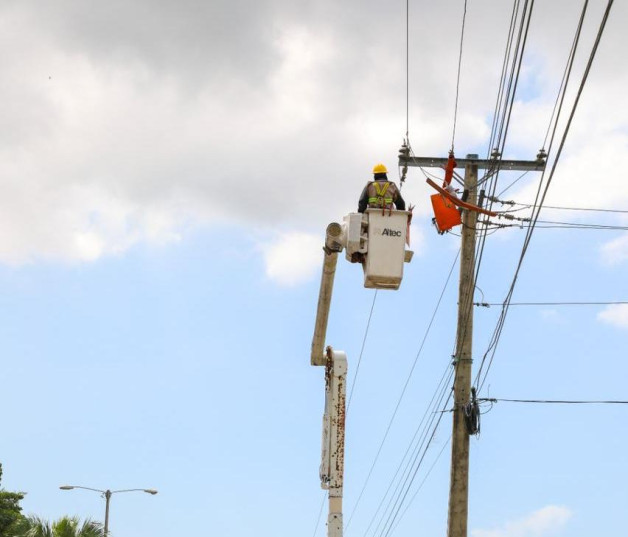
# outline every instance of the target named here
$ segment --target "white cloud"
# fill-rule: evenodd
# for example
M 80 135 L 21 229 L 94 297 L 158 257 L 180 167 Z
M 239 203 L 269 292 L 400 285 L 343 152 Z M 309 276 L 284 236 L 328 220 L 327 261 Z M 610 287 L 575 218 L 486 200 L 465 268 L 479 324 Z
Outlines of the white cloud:
M 422 228 L 413 223 L 410 227 L 410 246 L 408 249 L 414 251 L 415 255 L 423 255 L 426 245 L 426 231 Z
M 614 304 L 608 306 L 596 316 L 599 320 L 620 328 L 628 328 L 628 304 Z
M 324 239 L 320 236 L 311 234 L 294 232 L 280 235 L 275 241 L 260 245 L 264 258 L 267 277 L 281 285 L 292 286 L 311 279 L 321 269 L 323 257 L 322 251 Z
M 628 260 L 628 234 L 625 234 L 602 245 L 600 249 L 603 261 L 610 265 L 614 265 L 619 264 Z
M 505 523 L 502 527 L 494 529 L 486 530 L 479 529 L 471 531 L 472 537 L 541 537 L 550 536 L 554 537 L 566 524 L 573 514 L 568 508 L 560 506 L 549 505 L 530 514 L 522 518 Z
M 555 309 L 541 309 L 540 314 L 541 318 L 546 321 L 558 324 L 561 324 L 565 322 L 564 317 Z
M 45 4 L 26 0 L 0 4 L 0 31 L 6 42 L 0 53 L 3 70 L 0 76 L 1 124 L 0 143 L 0 263 L 23 263 L 42 259 L 89 261 L 124 252 L 138 243 L 161 244 L 180 239 L 188 227 L 236 223 L 244 229 L 318 229 L 354 209 L 372 164 L 383 160 L 392 170 L 406 125 L 404 39 L 398 14 L 383 4 L 322 1 L 305 5 L 281 0 L 251 2 L 243 12 L 237 3 L 219 0 L 208 5 L 182 0 L 175 9 L 166 2 L 116 0 L 88 9 L 81 0 Z M 581 106 L 555 188 L 559 201 L 614 206 L 628 201 L 628 186 L 616 169 L 616 156 L 628 150 L 628 108 L 615 105 L 622 100 L 628 74 L 615 60 L 624 36 L 611 26 Z M 451 138 L 458 47 L 435 24 L 411 39 L 409 125 L 413 148 L 418 155 L 447 152 Z M 508 6 L 500 4 L 486 12 L 481 8 L 470 10 L 464 53 L 456 147 L 480 146 L 487 140 L 495 95 L 502 52 L 487 35 L 510 16 Z M 564 23 L 565 0 L 535 24 L 529 46 L 543 52 L 529 57 L 510 138 L 527 151 L 537 149 L 536 133 L 542 133 L 557 87 L 573 27 Z M 417 169 L 411 169 L 404 191 L 406 201 L 417 205 L 416 215 L 429 214 L 429 190 Z M 443 20 L 451 7 L 426 0 L 412 13 L 411 28 L 421 20 Z M 625 6 L 616 6 L 615 20 L 621 20 Z M 371 21 L 377 20 L 379 37 L 374 37 Z

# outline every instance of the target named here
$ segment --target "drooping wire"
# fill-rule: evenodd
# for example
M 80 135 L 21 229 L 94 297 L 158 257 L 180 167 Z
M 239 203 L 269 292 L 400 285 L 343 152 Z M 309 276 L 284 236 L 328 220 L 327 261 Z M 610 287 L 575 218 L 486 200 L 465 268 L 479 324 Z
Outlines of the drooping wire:
M 458 63 L 456 84 L 455 105 L 454 109 L 453 128 L 451 147 L 451 151 L 453 152 L 454 148 L 456 128 L 458 107 L 459 97 L 459 92 L 461 72 L 462 55 L 463 51 L 464 34 L 467 10 L 467 0 L 464 0 L 464 8 L 462 22 L 460 42 Z
M 457 370 L 449 363 L 427 409 L 417 428 L 411 441 L 371 522 L 370 527 L 381 508 L 398 476 L 401 471 L 401 475 L 375 530 L 373 537 L 381 527 L 380 537 L 388 536 L 397 525 L 399 515 L 409 492 L 420 469 L 442 419 L 444 410 L 453 396 L 453 391 L 448 389 Z M 460 339 L 465 337 L 466 323 L 464 321 L 465 330 L 462 335 L 457 333 L 452 351 L 452 356 L 456 356 Z M 471 309 L 464 308 L 463 315 L 469 316 Z M 423 425 L 429 412 L 431 416 L 431 420 Z M 465 297 L 472 295 L 472 291 L 459 300 L 465 303 Z M 417 439 L 418 431 L 423 431 Z M 405 462 L 405 469 L 400 470 Z M 440 411 L 434 412 L 437 407 Z M 413 455 L 408 456 L 411 450 Z
M 372 317 L 377 296 L 377 289 L 375 291 L 372 304 L 364 334 L 362 345 L 355 374 L 353 378 L 352 384 L 346 408 L 346 414 L 348 412 L 357 378 L 359 369 L 363 354 L 367 338 Z M 327 496 L 327 492 L 324 493 L 319 512 L 313 536 L 315 537 L 320 523 L 325 499 Z
M 347 523 L 345 527 L 345 532 L 349 528 L 352 520 L 358 507 L 369 482 L 391 428 L 406 392 L 408 386 L 419 359 L 440 307 L 443 298 L 450 281 L 453 271 L 457 263 L 460 251 L 458 251 L 452 264 L 435 307 L 412 365 L 409 371 L 397 402 L 382 439 L 359 495 L 353 507 Z
M 434 439 L 444 413 L 442 412 L 433 413 L 433 419 L 430 425 L 431 432 L 422 450 L 417 450 L 408 473 L 391 512 L 379 537 L 388 537 L 403 506 L 411 487 L 424 460 L 428 450 Z M 444 404 L 441 408 L 445 408 L 448 404 L 454 393 L 450 391 L 448 396 Z
M 356 368 L 355 374 L 354 374 L 346 408 L 346 413 L 348 413 L 351 403 L 352 397 L 357 379 L 361 362 L 363 355 L 368 334 L 373 313 L 376 301 L 378 290 L 375 290 L 373 299 L 364 335 L 358 361 Z
M 451 434 L 450 436 L 441 449 L 419 485 L 413 495 L 407 503 L 405 509 L 399 516 L 391 533 L 394 533 L 404 517 L 408 510 L 411 506 L 434 468 L 440 459 L 444 451 L 449 444 L 451 440 Z
M 392 512 L 393 500 L 395 495 L 399 496 L 404 477 L 408 475 L 421 448 L 425 443 L 427 436 L 427 432 L 432 422 L 427 422 L 427 417 L 436 415 L 435 409 L 440 407 L 443 395 L 446 391 L 451 381 L 453 375 L 453 371 L 450 365 L 448 364 L 435 390 L 424 414 L 419 422 L 404 454 L 387 488 L 374 513 L 364 534 L 366 536 L 372 527 L 389 495 L 393 486 L 397 482 L 394 490 L 391 495 L 385 508 L 380 517 L 379 521 L 374 530 L 373 535 L 375 535 L 380 528 L 388 511 Z
M 313 534 L 313 537 L 316 537 L 316 535 L 322 516 L 323 509 L 325 501 L 327 497 L 327 491 L 324 491 L 323 497 L 321 503 L 315 527 Z

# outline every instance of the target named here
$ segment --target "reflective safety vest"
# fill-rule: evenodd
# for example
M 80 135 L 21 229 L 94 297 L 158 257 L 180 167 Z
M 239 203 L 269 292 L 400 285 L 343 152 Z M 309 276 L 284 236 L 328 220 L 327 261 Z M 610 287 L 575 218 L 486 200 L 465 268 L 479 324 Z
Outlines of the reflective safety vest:
M 386 208 L 391 206 L 396 198 L 398 193 L 397 188 L 394 184 L 388 181 L 374 181 L 369 183 L 367 188 L 368 200 L 368 206 L 376 208 Z

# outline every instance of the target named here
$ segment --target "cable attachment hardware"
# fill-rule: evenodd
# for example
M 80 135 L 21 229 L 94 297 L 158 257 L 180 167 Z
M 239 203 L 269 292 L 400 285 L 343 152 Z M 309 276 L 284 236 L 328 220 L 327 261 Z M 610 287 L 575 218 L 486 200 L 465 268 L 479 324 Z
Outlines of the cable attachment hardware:
M 400 178 L 400 188 L 404 184 L 407 174 L 409 157 L 410 153 L 409 140 L 405 138 L 399 151 L 399 156 L 398 154 L 399 161 L 404 163 L 402 168 L 402 172 Z
M 539 163 L 543 163 L 547 159 L 547 155 L 546 151 L 542 148 L 541 148 L 538 153 L 536 157 L 536 158 Z
M 466 429 L 469 435 L 479 435 L 480 431 L 480 413 L 479 404 L 476 395 L 476 387 L 471 387 L 471 401 L 465 404 L 463 408 L 464 417 Z

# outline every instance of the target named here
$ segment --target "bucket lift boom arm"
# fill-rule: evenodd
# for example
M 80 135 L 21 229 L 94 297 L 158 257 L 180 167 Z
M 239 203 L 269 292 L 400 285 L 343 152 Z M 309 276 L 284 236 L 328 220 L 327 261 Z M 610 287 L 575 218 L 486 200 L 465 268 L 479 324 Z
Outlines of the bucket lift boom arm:
M 330 345 L 324 349 L 338 254 L 345 248 L 347 258 L 352 261 L 355 254 L 362 260 L 365 276 L 365 287 L 388 289 L 397 289 L 401 282 L 404 262 L 410 262 L 413 253 L 405 250 L 408 217 L 410 213 L 403 211 L 393 211 L 383 214 L 381 210 L 368 209 L 367 214 L 353 213 L 346 217 L 344 226 L 335 222 L 327 225 L 323 266 L 311 352 L 311 365 L 325 367 L 325 408 L 323 420 L 322 455 L 320 470 L 321 487 L 329 491 L 328 537 L 343 537 L 342 508 L 345 430 L 347 358 L 345 352 L 333 350 Z

